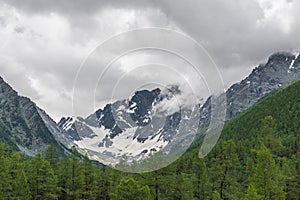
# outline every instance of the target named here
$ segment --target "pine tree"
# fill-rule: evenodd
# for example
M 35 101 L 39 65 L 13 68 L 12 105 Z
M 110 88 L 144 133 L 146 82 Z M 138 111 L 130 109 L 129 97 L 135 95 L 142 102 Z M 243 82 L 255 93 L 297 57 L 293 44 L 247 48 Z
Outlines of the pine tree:
M 292 156 L 293 166 L 292 165 L 293 171 L 293 175 L 291 179 L 290 186 L 290 199 L 299 199 L 300 197 L 300 152 L 299 152 Z
M 250 183 L 254 185 L 257 190 L 258 195 L 262 195 L 263 199 L 270 200 L 276 200 L 285 199 L 285 197 L 282 186 L 281 188 L 280 185 L 280 172 L 278 167 L 275 162 L 275 161 L 272 157 L 272 155 L 268 149 L 267 149 L 263 144 L 257 152 L 257 159 L 256 164 L 254 170 L 254 176 L 250 178 Z
M 59 173 L 59 177 L 60 195 L 60 199 L 79 199 L 81 198 L 84 179 L 83 168 L 82 164 L 80 163 L 80 159 L 81 155 L 78 152 L 75 147 L 72 147 L 71 152 L 72 150 L 72 154 L 67 157 L 61 164 Z
M 214 190 L 218 190 L 219 192 L 220 199 L 235 199 L 240 198 L 241 194 L 240 186 L 237 181 L 237 171 L 239 163 L 238 160 L 238 155 L 236 151 L 236 146 L 234 140 L 228 140 L 223 142 L 217 147 L 215 156 L 212 160 L 213 166 L 211 166 L 212 170 L 211 169 L 210 174 L 213 178 L 214 184 Z
M 121 181 L 115 190 L 115 191 L 110 194 L 111 199 L 114 200 L 150 200 L 150 190 L 148 186 L 143 186 L 139 185 L 137 181 L 132 178 L 130 178 L 126 180 L 121 180 Z
M 194 191 L 194 195 L 196 199 L 202 200 L 209 199 L 210 195 L 211 197 L 212 186 L 210 182 L 206 164 L 204 159 L 199 159 L 198 157 L 194 157 L 192 164 L 192 170 L 194 173 L 193 181 Z
M 12 199 L 13 195 L 12 194 L 13 190 L 12 185 L 12 177 L 10 176 L 9 169 L 10 166 L 9 165 L 10 159 L 2 155 L 1 157 L 0 155 L 0 181 L 0 198 L 1 200 L 8 199 Z
M 253 184 L 250 184 L 248 187 L 247 192 L 245 196 L 244 200 L 262 200 L 262 197 L 261 196 L 257 194 L 257 190 Z
M 96 179 L 95 186 L 94 184 L 93 191 L 93 195 L 95 195 L 95 198 L 98 199 L 104 200 L 108 200 L 110 199 L 109 194 L 111 190 L 112 185 L 111 180 L 110 171 L 108 167 L 106 166 L 101 166 L 95 169 L 97 170 L 97 171 L 95 179 Z
M 50 164 L 50 165 L 54 171 L 57 171 L 58 170 L 58 166 L 59 158 L 57 151 L 54 145 L 49 145 L 45 153 L 44 154 L 45 160 L 47 160 Z
M 32 196 L 33 199 L 41 199 L 39 200 L 48 199 L 57 199 L 57 178 L 52 168 L 51 167 L 49 162 L 44 160 L 40 154 L 38 154 L 29 162 L 28 169 L 28 174 L 30 189 Z
M 286 199 L 292 199 L 293 176 L 294 176 L 295 169 L 293 164 L 292 161 L 284 157 L 280 159 L 280 170 L 282 174 L 283 183 L 284 189 L 286 195 Z
M 96 183 L 95 180 L 95 175 L 93 166 L 91 160 L 90 161 L 86 154 L 85 156 L 82 163 L 83 167 L 83 177 L 82 194 L 82 198 L 80 199 L 86 200 L 95 199 L 95 195 L 92 193 Z
M 24 166 L 20 156 L 19 153 L 18 153 L 15 152 L 10 155 L 9 169 L 9 173 L 11 176 L 12 180 L 13 198 L 23 200 L 27 200 L 31 198 L 30 190 L 29 187 L 28 183 L 27 178 L 24 171 Z
M 271 152 L 276 154 L 279 155 L 284 151 L 284 147 L 283 147 L 279 138 L 278 137 L 277 133 L 277 129 L 275 121 L 273 117 L 271 116 L 267 116 L 263 118 L 262 122 L 262 126 L 260 132 L 261 134 L 264 138 L 264 143 L 267 148 L 271 150 Z
M 176 188 L 175 189 L 175 198 L 173 199 L 193 199 L 194 194 L 193 193 L 193 181 L 194 175 L 192 174 L 182 173 L 178 173 L 176 177 L 176 181 L 174 183 Z

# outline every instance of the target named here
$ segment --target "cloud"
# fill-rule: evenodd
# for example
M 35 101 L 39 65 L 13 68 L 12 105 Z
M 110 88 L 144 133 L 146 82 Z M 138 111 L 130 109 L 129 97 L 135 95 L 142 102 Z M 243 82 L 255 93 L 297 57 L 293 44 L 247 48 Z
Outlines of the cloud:
M 72 90 L 77 71 L 89 54 L 100 44 L 116 34 L 133 29 L 153 26 L 173 29 L 188 34 L 200 43 L 209 53 L 216 63 L 222 74 L 227 87 L 246 76 L 256 66 L 274 52 L 284 50 L 299 51 L 300 45 L 299 37 L 300 31 L 300 20 L 298 13 L 300 2 L 295 0 L 245 0 L 241 1 L 233 0 L 167 0 L 163 1 L 157 0 L 119 0 L 114 1 L 102 0 L 59 0 L 0 0 L 0 65 L 1 75 L 15 88 L 23 95 L 29 96 L 57 120 L 62 115 L 72 115 Z M 175 66 L 186 79 L 195 82 L 199 80 L 190 73 L 187 66 L 180 68 L 181 60 L 163 55 L 160 57 L 148 52 L 124 57 L 114 64 L 113 70 L 107 78 L 107 82 L 96 95 L 96 100 L 102 103 L 110 98 L 112 85 L 124 73 L 128 73 L 121 84 L 116 98 L 128 95 L 139 83 L 161 80 L 162 84 L 183 81 L 169 71 L 154 65 L 145 70 L 134 68 L 143 64 L 158 62 L 171 66 Z M 78 87 L 79 95 L 84 99 L 87 91 L 95 88 L 95 81 L 87 74 L 97 74 L 98 68 L 85 72 L 86 80 Z M 141 43 L 141 39 L 137 38 L 128 42 L 128 45 Z M 85 114 L 86 109 L 82 107 L 80 113 Z M 108 53 L 115 54 L 114 49 L 110 49 Z
M 93 21 L 86 29 L 72 25 L 73 23 L 64 15 L 57 12 L 53 12 L 45 14 L 28 14 L 21 10 L 6 4 L 0 4 L 3 22 L 0 36 L 2 43 L 0 51 L 2 59 L 0 63 L 1 75 L 20 92 L 21 95 L 29 96 L 58 121 L 60 116 L 73 114 L 72 105 L 72 92 L 77 71 L 84 60 L 99 44 L 118 32 L 129 30 L 144 25 L 148 26 L 163 25 L 168 25 L 168 20 L 163 14 L 156 10 L 149 9 L 145 12 L 137 10 L 116 8 L 111 8 L 109 11 L 103 10 L 89 17 Z M 80 93 L 81 97 L 85 95 L 85 91 L 93 89 L 87 84 L 83 84 Z M 93 74 L 95 71 L 87 72 Z M 83 111 L 82 115 L 87 114 Z

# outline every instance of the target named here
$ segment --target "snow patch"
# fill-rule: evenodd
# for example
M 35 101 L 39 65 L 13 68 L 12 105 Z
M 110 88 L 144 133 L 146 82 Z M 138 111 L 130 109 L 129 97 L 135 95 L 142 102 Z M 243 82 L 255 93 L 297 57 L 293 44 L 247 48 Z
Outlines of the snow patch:
M 129 109 L 127 109 L 127 113 L 131 114 L 135 113 L 135 112 L 137 108 L 137 104 L 138 103 L 134 102 L 129 106 Z
M 105 137 L 110 135 L 109 131 L 102 128 L 96 128 L 90 127 L 96 135 L 95 137 L 91 138 L 86 137 L 79 141 L 75 141 L 75 144 L 81 148 L 87 150 L 91 150 L 100 153 L 110 154 L 116 157 L 117 160 L 125 156 L 130 159 L 137 158 L 141 159 L 151 155 L 153 153 L 160 150 L 166 146 L 169 142 L 162 140 L 164 139 L 159 139 L 161 134 L 157 134 L 154 138 L 150 139 L 150 137 L 143 142 L 143 143 L 138 141 L 137 138 L 134 138 L 134 135 L 137 129 L 137 127 L 127 129 L 122 133 L 118 135 L 112 139 L 109 139 L 112 143 L 109 147 L 104 146 L 105 141 L 110 137 Z M 104 145 L 98 145 L 102 142 Z M 142 154 L 143 150 L 146 152 Z M 152 150 L 155 149 L 155 151 Z
M 300 53 L 296 53 L 295 58 L 291 61 L 291 65 L 290 63 L 289 69 L 294 69 L 294 64 L 295 62 L 298 58 L 300 54 Z
M 75 117 L 69 117 L 71 118 L 67 118 L 69 119 L 63 124 L 62 129 L 66 131 L 72 128 L 72 126 L 75 122 L 77 118 Z
M 99 149 L 98 144 L 99 146 L 99 142 L 103 141 L 103 140 L 106 136 L 110 134 L 109 130 L 103 129 L 105 128 L 99 128 L 86 125 L 93 130 L 96 136 L 92 138 L 88 137 L 85 137 L 78 141 L 74 141 L 75 144 L 78 145 L 79 148 L 84 149 L 89 149 L 94 151 L 98 151 Z

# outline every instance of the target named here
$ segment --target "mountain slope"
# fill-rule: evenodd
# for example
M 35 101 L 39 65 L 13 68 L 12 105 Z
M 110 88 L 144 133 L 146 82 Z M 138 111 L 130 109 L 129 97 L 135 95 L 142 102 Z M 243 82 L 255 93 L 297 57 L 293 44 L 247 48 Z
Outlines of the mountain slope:
M 156 89 L 152 91 L 145 90 L 136 92 L 133 97 L 106 105 L 103 109 L 100 109 L 85 119 L 78 117 L 72 117 L 62 118 L 58 126 L 65 131 L 68 138 L 74 141 L 77 146 L 82 149 L 91 149 L 95 152 L 100 152 L 109 156 L 122 157 L 125 155 L 133 155 L 142 158 L 160 150 L 172 143 L 178 132 L 180 125 L 185 124 L 189 121 L 197 122 L 199 118 L 195 116 L 189 116 L 192 111 L 188 109 L 181 109 L 159 118 L 153 116 L 156 105 L 173 95 L 180 94 L 177 86 L 170 89 L 169 97 L 162 94 L 160 89 Z M 266 63 L 260 65 L 253 70 L 251 74 L 239 83 L 232 85 L 226 92 L 226 105 L 227 107 L 225 121 L 229 121 L 271 92 L 276 90 L 281 87 L 300 77 L 300 58 L 298 53 L 294 54 L 286 52 L 282 52 L 271 55 Z M 199 114 L 200 118 L 199 125 L 199 136 L 205 133 L 211 121 L 211 107 L 212 98 L 223 99 L 220 97 L 215 97 L 211 96 L 203 105 L 199 105 Z M 186 127 L 185 131 L 189 131 Z
M 234 118 L 239 114 L 244 111 L 250 107 L 259 100 L 264 97 L 268 94 L 289 83 L 300 78 L 300 58 L 299 53 L 279 52 L 271 55 L 266 63 L 260 65 L 254 69 L 249 76 L 244 79 L 240 82 L 233 85 L 226 91 L 226 111 L 225 122 L 229 121 Z M 211 120 L 211 99 L 209 97 L 201 109 L 200 112 L 201 119 L 199 125 L 199 129 L 201 133 L 205 133 L 208 128 L 209 124 Z
M 5 143 L 11 146 L 16 150 L 21 151 L 29 155 L 33 155 L 39 152 L 45 151 L 48 145 L 51 144 L 55 145 L 61 154 L 63 151 L 63 147 L 55 139 L 52 134 L 45 125 L 43 121 L 38 112 L 38 109 L 35 104 L 28 98 L 19 96 L 16 91 L 14 91 L 0 76 L 0 141 Z
M 149 188 L 152 199 L 272 199 L 300 199 L 300 131 L 299 122 L 300 112 L 300 80 L 270 94 L 226 124 L 219 142 L 208 156 L 203 159 L 198 158 L 199 147 L 202 141 L 192 147 L 179 159 L 171 165 L 151 173 L 133 174 L 124 173 L 104 166 L 92 166 L 90 161 L 86 159 L 80 161 L 75 155 L 58 161 L 59 162 L 51 166 L 47 161 L 53 158 L 37 156 L 32 159 L 15 159 L 19 157 L 0 145 L 0 151 L 3 168 L 0 172 L 2 176 L 3 196 L 14 197 L 18 195 L 29 194 L 25 199 L 29 199 L 30 193 L 24 193 L 29 188 L 31 192 L 36 190 L 35 184 L 37 175 L 33 172 L 45 169 L 52 173 L 44 173 L 40 176 L 46 176 L 48 182 L 38 182 L 44 187 L 43 196 L 58 196 L 64 198 L 74 198 L 74 193 L 72 180 L 80 180 L 84 177 L 89 180 L 88 185 L 83 181 L 75 181 L 75 193 L 81 197 L 87 194 L 98 199 L 108 199 L 110 194 L 114 194 L 121 190 L 118 197 L 126 199 L 128 187 L 133 194 L 142 186 Z M 127 186 L 123 185 L 124 180 L 130 180 L 135 183 Z M 61 177 L 62 181 L 53 181 L 54 177 Z M 15 173 L 23 175 L 19 178 L 15 178 Z M 21 166 L 28 166 L 23 170 Z M 21 187 L 14 182 L 21 183 Z M 11 171 L 6 169 L 12 167 Z M 74 165 L 76 171 L 74 175 Z
M 74 142 L 80 149 L 90 151 L 94 153 L 101 153 L 101 157 L 110 158 L 116 160 L 126 157 L 130 160 L 133 159 L 142 159 L 159 151 L 164 149 L 172 152 L 169 144 L 183 132 L 183 127 L 191 131 L 191 127 L 184 125 L 192 116 L 190 110 L 183 108 L 175 112 L 170 114 L 161 108 L 162 103 L 170 100 L 181 93 L 175 85 L 167 91 L 162 91 L 158 88 L 151 91 L 144 90 L 136 92 L 131 98 L 114 102 L 113 104 L 108 104 L 102 109 L 97 110 L 96 112 L 85 119 L 78 117 L 72 117 L 62 118 L 58 124 L 60 128 L 67 132 L 68 138 L 72 138 Z M 186 135 L 190 132 L 186 130 Z M 183 126 L 179 129 L 180 124 Z
M 19 150 L 21 150 L 29 154 L 44 150 L 48 144 L 54 144 L 60 149 L 60 143 L 69 148 L 75 143 L 81 149 L 91 149 L 96 152 L 101 152 L 103 155 L 121 157 L 125 155 L 140 158 L 144 158 L 164 148 L 167 153 L 172 150 L 169 144 L 177 138 L 184 136 L 179 134 L 180 126 L 184 127 L 185 136 L 187 137 L 189 132 L 193 132 L 194 127 L 189 127 L 189 121 L 197 122 L 199 115 L 192 116 L 192 108 L 180 108 L 172 111 L 168 111 L 168 101 L 174 99 L 173 97 L 182 93 L 175 85 L 163 92 L 159 89 L 138 91 L 131 97 L 127 99 L 117 101 L 107 105 L 102 109 L 98 110 L 85 119 L 80 117 L 70 117 L 64 118 L 57 124 L 43 111 L 27 98 L 21 97 L 7 84 L 6 84 L 1 77 L 0 82 L 1 89 L 0 94 L 0 112 L 1 118 L 0 122 L 1 140 Z M 226 121 L 232 119 L 240 113 L 248 108 L 264 96 L 277 89 L 300 77 L 300 59 L 299 54 L 295 54 L 284 52 L 272 54 L 265 65 L 263 64 L 254 69 L 250 75 L 239 83 L 235 84 L 226 91 L 227 104 Z M 200 111 L 200 118 L 199 128 L 201 133 L 205 133 L 211 119 L 211 97 L 202 105 L 195 105 Z M 162 106 L 165 110 L 161 112 Z M 163 102 L 163 106 L 159 105 Z
M 260 137 L 258 130 L 261 128 L 261 124 L 263 119 L 268 116 L 272 116 L 273 120 L 276 125 L 277 137 L 290 139 L 295 136 L 298 139 L 294 139 L 295 144 L 298 144 L 296 148 L 293 148 L 293 151 L 298 151 L 300 146 L 300 79 L 290 84 L 267 96 L 254 105 L 234 119 L 229 122 L 224 128 L 223 131 L 224 137 L 229 138 L 234 138 L 237 140 L 243 140 L 243 138 L 256 137 Z
M 244 199 L 248 192 L 250 187 L 255 187 L 256 192 L 261 196 L 265 195 L 262 185 L 264 180 L 272 180 L 268 184 L 269 195 L 273 195 L 272 199 L 300 199 L 299 189 L 300 185 L 299 179 L 300 169 L 300 85 L 300 78 L 298 80 L 268 95 L 260 100 L 248 109 L 240 114 L 235 118 L 225 124 L 220 138 L 218 142 L 211 152 L 203 159 L 199 159 L 198 155 L 202 140 L 197 142 L 179 159 L 174 163 L 166 168 L 154 173 L 149 174 L 150 178 L 156 174 L 163 174 L 166 176 L 161 176 L 162 181 L 168 182 L 176 173 L 179 168 L 181 174 L 188 174 L 192 177 L 198 178 L 192 183 L 199 187 L 204 180 L 206 187 L 205 191 L 195 190 L 203 195 L 203 199 L 212 199 L 216 197 L 223 199 Z M 261 172 L 264 172 L 264 179 L 261 179 Z M 285 197 L 276 196 L 276 193 L 279 193 Z
M 266 64 L 262 64 L 255 68 L 250 75 L 240 82 L 230 87 L 226 93 L 227 101 L 227 121 L 233 118 L 243 111 L 250 107 L 256 102 L 267 94 L 299 78 L 300 78 L 300 57 L 298 52 L 294 54 L 286 52 L 279 52 L 281 53 L 276 53 L 270 56 Z

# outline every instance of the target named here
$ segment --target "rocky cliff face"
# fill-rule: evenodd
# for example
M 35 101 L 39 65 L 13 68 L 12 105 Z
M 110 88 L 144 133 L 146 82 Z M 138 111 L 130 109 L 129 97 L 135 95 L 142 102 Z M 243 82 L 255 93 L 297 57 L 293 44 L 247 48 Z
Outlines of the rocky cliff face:
M 168 95 L 163 94 L 159 88 L 151 91 L 137 91 L 134 96 L 128 99 L 118 101 L 107 105 L 102 109 L 97 110 L 96 112 L 85 119 L 76 117 L 63 118 L 58 124 L 66 133 L 80 148 L 87 149 L 91 149 L 95 152 L 100 152 L 109 156 L 121 157 L 131 155 L 136 158 L 142 158 L 154 152 L 164 149 L 168 149 L 168 145 L 179 135 L 179 126 L 184 124 L 186 132 L 189 132 L 185 121 L 199 121 L 199 129 L 200 135 L 205 133 L 211 120 L 212 97 L 208 98 L 206 102 L 199 106 L 199 116 L 190 116 L 191 110 L 187 109 L 182 109 L 171 114 L 166 114 L 160 118 L 154 115 L 156 105 L 165 99 L 169 99 Z M 300 59 L 299 54 L 295 54 L 283 52 L 273 54 L 265 64 L 261 64 L 253 70 L 251 74 L 239 83 L 232 85 L 226 92 L 226 105 L 227 107 L 225 120 L 227 121 L 233 118 L 251 106 L 266 95 L 282 86 L 287 84 L 300 77 Z M 180 94 L 179 88 L 173 87 L 170 91 L 169 95 Z
M 268 94 L 285 85 L 300 78 L 300 58 L 299 53 L 279 52 L 271 55 L 265 64 L 261 64 L 252 71 L 251 74 L 240 82 L 233 85 L 226 91 L 226 112 L 225 121 L 228 121 L 232 119 L 242 112 L 249 108 L 259 100 Z M 207 99 L 207 100 L 201 108 L 200 113 L 201 119 L 199 125 L 199 131 L 204 134 L 207 129 L 211 118 L 211 97 Z
M 114 102 L 113 104 L 108 104 L 102 109 L 97 110 L 96 112 L 85 119 L 78 117 L 72 117 L 62 118 L 58 124 L 59 127 L 65 131 L 78 147 L 84 150 L 91 150 L 94 152 L 101 152 L 102 156 L 112 157 L 119 159 L 125 156 L 132 158 L 143 158 L 166 147 L 176 136 L 179 131 L 179 124 L 188 120 L 188 115 L 190 111 L 183 109 L 171 114 L 168 114 L 159 108 L 160 103 L 171 98 L 179 93 L 178 87 L 174 86 L 166 92 L 159 89 L 137 91 L 131 98 Z
M 299 53 L 294 54 L 285 52 L 280 53 L 276 53 L 270 56 L 266 64 L 262 64 L 255 68 L 250 75 L 240 82 L 230 87 L 226 93 L 227 101 L 227 114 L 226 118 L 229 120 L 233 118 L 237 115 L 251 106 L 256 102 L 267 94 L 277 89 L 282 86 L 287 84 L 299 78 L 300 78 L 300 58 Z
M 19 96 L 16 91 L 14 91 L 0 76 L 0 141 L 5 143 L 11 146 L 16 150 L 21 151 L 29 155 L 33 155 L 39 152 L 45 151 L 49 144 L 55 145 L 59 150 L 59 151 L 63 152 L 62 146 L 57 142 L 51 133 L 45 125 L 43 121 L 38 112 L 36 105 L 28 98 Z
M 198 122 L 199 134 L 205 134 L 211 119 L 212 97 L 208 98 L 202 105 L 195 105 L 200 115 L 191 114 L 194 108 L 186 108 L 182 107 L 170 113 L 162 110 L 160 105 L 163 101 L 166 107 L 168 101 L 182 92 L 174 85 L 166 91 L 159 89 L 138 91 L 130 98 L 108 104 L 86 118 L 76 117 L 64 117 L 57 124 L 42 110 L 27 98 L 20 96 L 0 77 L 0 141 L 7 143 L 16 149 L 31 155 L 44 151 L 49 144 L 53 144 L 63 151 L 62 143 L 69 149 L 74 144 L 83 151 L 87 150 L 105 157 L 113 157 L 117 159 L 127 157 L 142 159 L 159 151 L 171 152 L 184 145 L 189 135 L 195 128 L 188 122 Z M 295 80 L 300 78 L 300 54 L 285 53 L 274 53 L 265 64 L 261 64 L 253 70 L 251 74 L 239 83 L 233 85 L 225 92 L 227 109 L 225 121 L 232 119 L 269 93 Z M 175 146 L 169 145 L 177 141 Z

